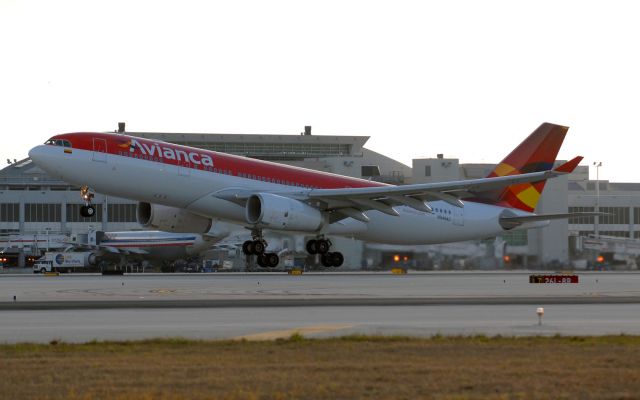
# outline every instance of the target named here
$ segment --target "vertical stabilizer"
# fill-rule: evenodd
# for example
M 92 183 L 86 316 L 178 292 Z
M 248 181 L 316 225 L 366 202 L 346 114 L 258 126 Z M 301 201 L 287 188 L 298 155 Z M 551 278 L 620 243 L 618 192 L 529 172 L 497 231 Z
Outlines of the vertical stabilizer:
M 487 177 L 493 177 L 551 170 L 569 127 L 548 123 L 543 123 L 507 156 Z M 500 191 L 483 194 L 482 198 L 505 206 L 519 209 L 529 212 L 533 212 L 538 202 L 545 185 L 546 181 L 535 182 L 513 185 Z

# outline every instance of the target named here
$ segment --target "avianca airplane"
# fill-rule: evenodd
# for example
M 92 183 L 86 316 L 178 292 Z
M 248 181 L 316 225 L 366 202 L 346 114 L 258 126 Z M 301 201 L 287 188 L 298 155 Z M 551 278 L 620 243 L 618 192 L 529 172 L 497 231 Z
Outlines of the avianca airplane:
M 86 217 L 96 212 L 91 203 L 92 191 L 138 200 L 137 219 L 143 226 L 173 232 L 210 233 L 226 223 L 239 224 L 250 230 L 254 240 L 243 243 L 243 253 L 258 255 L 258 265 L 275 268 L 279 261 L 276 253 L 268 252 L 262 229 L 299 232 L 316 237 L 307 242 L 306 249 L 310 254 L 320 254 L 322 265 L 339 267 L 344 261 L 342 253 L 331 251 L 330 235 L 353 237 L 360 240 L 396 244 L 431 244 L 491 237 L 510 230 L 544 227 L 551 219 L 567 218 L 570 214 L 536 215 L 534 211 L 547 179 L 572 172 L 583 157 L 578 157 L 554 169 L 553 165 L 568 128 L 544 122 L 502 161 L 486 178 L 456 181 L 396 186 L 153 140 L 112 133 L 72 133 L 57 135 L 30 151 L 29 155 L 38 166 L 52 175 L 83 188 L 81 192 L 86 204 L 80 212 Z

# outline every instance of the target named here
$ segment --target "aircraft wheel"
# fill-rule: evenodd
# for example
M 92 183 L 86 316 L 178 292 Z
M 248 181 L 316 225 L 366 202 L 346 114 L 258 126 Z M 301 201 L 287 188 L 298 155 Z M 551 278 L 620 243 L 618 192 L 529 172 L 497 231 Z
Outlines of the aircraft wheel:
M 80 215 L 85 218 L 89 218 L 93 216 L 95 213 L 95 207 L 91 205 L 87 206 L 88 205 L 83 205 L 85 206 L 81 206 L 80 211 Z
M 245 255 L 252 255 L 253 253 L 253 241 L 249 240 L 246 240 L 242 245 L 242 250 Z
M 326 254 L 322 254 L 320 260 L 321 260 L 321 264 L 325 267 L 330 267 L 333 265 L 332 262 L 333 261 L 329 254 L 325 253 Z
M 275 253 L 267 253 L 265 259 L 266 257 L 266 265 L 271 268 L 276 268 L 279 262 L 279 258 L 277 254 Z
M 322 254 L 324 254 L 328 253 L 330 246 L 328 241 L 324 239 L 321 239 L 316 241 L 317 242 L 316 246 L 317 250 L 317 253 Z
M 329 253 L 331 260 L 332 266 L 338 268 L 336 267 L 340 267 L 343 264 L 344 260 L 344 256 L 339 252 L 332 252 L 334 253 Z
M 256 254 L 261 255 L 259 254 L 264 254 L 265 248 L 265 246 L 263 242 L 258 240 L 254 240 L 256 241 L 253 241 L 253 253 Z
M 313 255 L 318 253 L 317 245 L 318 241 L 314 239 L 312 239 L 308 241 L 306 245 L 306 249 L 308 253 Z
M 264 268 L 268 267 L 268 265 L 266 262 L 267 260 L 265 254 L 263 253 L 264 254 L 259 254 L 257 257 L 257 263 L 259 267 Z

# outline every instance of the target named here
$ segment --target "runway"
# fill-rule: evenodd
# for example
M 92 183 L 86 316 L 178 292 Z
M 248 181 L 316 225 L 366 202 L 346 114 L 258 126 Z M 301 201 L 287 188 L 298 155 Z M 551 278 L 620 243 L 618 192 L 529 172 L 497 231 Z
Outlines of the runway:
M 121 340 L 176 336 L 200 339 L 242 338 L 257 339 L 285 337 L 296 331 L 314 337 L 359 333 L 372 334 L 426 336 L 437 334 L 569 335 L 640 334 L 640 273 L 582 273 L 578 284 L 529 284 L 528 273 L 412 273 L 397 276 L 386 273 L 319 273 L 296 276 L 274 273 L 235 274 L 127 275 L 121 277 L 92 275 L 51 276 L 0 276 L 0 342 L 36 341 L 45 342 L 55 339 L 73 342 L 95 340 Z M 545 306 L 545 314 L 540 326 L 535 311 L 538 306 Z

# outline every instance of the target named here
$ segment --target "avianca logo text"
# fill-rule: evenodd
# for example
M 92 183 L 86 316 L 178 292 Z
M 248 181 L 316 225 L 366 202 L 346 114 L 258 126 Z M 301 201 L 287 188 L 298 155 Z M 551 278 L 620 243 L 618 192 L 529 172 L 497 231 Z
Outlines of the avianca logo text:
M 192 152 L 187 152 L 183 150 L 175 149 L 175 150 L 169 147 L 161 146 L 156 143 L 148 144 L 139 142 L 134 139 L 127 144 L 119 145 L 124 148 L 128 147 L 130 152 L 133 153 L 137 150 L 144 155 L 179 161 L 188 161 L 196 165 L 202 165 L 212 167 L 213 165 L 213 160 L 209 155 Z

